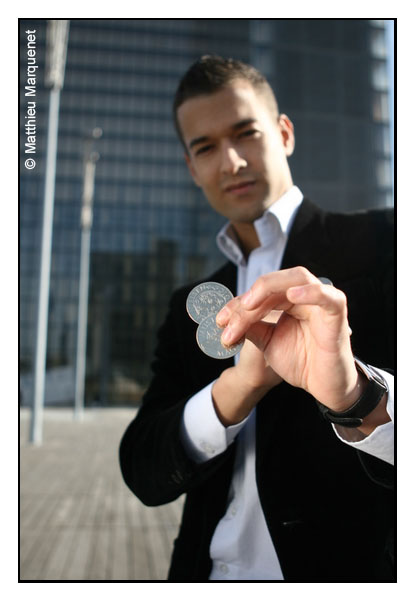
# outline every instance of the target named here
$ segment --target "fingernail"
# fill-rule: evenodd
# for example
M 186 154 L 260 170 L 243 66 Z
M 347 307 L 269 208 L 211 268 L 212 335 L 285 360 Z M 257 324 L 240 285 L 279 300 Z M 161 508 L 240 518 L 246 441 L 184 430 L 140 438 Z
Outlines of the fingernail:
M 232 332 L 230 326 L 226 327 L 221 337 L 221 339 L 225 344 L 229 343 L 232 337 Z
M 241 297 L 241 302 L 245 307 L 249 306 L 252 300 L 252 292 L 253 291 L 249 290 Z

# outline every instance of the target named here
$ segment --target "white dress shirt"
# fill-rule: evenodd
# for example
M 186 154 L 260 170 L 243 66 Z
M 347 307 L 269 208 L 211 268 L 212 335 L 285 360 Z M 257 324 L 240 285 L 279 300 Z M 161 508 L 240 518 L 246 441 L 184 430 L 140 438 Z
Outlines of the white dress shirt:
M 203 462 L 223 452 L 239 433 L 238 445 L 233 475 L 228 497 L 227 511 L 216 527 L 211 543 L 210 550 L 213 566 L 210 576 L 210 580 L 283 580 L 283 574 L 267 527 L 257 491 L 255 472 L 255 408 L 242 423 L 227 427 L 223 426 L 216 415 L 211 396 L 212 382 L 189 400 L 184 409 L 181 435 L 188 452 L 195 461 Z M 261 245 L 252 251 L 246 261 L 227 223 L 217 235 L 218 246 L 225 256 L 237 265 L 237 295 L 242 294 L 249 289 L 259 276 L 279 269 L 294 218 L 303 198 L 301 191 L 294 186 L 267 210 L 262 217 L 253 222 Z M 393 422 L 375 428 L 373 433 L 362 441 L 351 443 L 345 440 L 333 429 L 342 441 L 393 464 Z M 378 370 L 387 381 L 389 390 L 387 410 L 393 421 L 393 375 Z

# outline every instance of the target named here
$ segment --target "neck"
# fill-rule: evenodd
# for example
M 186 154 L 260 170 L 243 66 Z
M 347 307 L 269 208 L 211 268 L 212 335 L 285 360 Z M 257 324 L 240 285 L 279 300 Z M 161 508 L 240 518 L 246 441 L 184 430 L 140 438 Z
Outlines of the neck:
M 238 240 L 239 245 L 245 257 L 248 258 L 249 254 L 256 248 L 260 246 L 260 242 L 255 228 L 252 223 L 232 223 L 233 229 Z

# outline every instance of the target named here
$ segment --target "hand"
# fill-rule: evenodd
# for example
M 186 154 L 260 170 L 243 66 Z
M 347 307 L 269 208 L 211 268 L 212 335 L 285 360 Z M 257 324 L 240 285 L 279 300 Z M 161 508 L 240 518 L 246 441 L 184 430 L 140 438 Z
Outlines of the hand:
M 293 386 L 300 387 L 307 391 L 319 401 L 335 411 L 343 411 L 352 405 L 359 396 L 359 377 L 354 362 L 350 341 L 350 330 L 347 318 L 347 302 L 344 294 L 332 286 L 323 284 L 305 268 L 299 267 L 268 274 L 259 278 L 247 293 L 230 301 L 217 316 L 217 323 L 222 327 L 226 326 L 222 338 L 223 344 L 232 345 L 245 336 L 261 350 L 268 365 L 286 381 Z M 284 311 L 275 325 L 262 320 L 273 310 Z
M 244 383 L 247 389 L 261 389 L 266 392 L 283 381 L 281 376 L 276 373 L 268 363 L 263 353 L 254 343 L 249 340 L 245 340 L 244 344 L 241 350 L 238 361 L 235 367 L 236 376 Z M 275 325 L 283 312 L 272 311 L 262 320 Z
M 246 417 L 269 390 L 282 382 L 282 378 L 269 366 L 262 351 L 257 348 L 252 342 L 246 339 L 236 365 L 223 371 L 221 375 L 212 388 L 212 398 L 216 413 L 222 424 L 227 426 L 241 422 Z M 282 313 L 272 311 L 265 317 L 266 321 L 275 324 Z

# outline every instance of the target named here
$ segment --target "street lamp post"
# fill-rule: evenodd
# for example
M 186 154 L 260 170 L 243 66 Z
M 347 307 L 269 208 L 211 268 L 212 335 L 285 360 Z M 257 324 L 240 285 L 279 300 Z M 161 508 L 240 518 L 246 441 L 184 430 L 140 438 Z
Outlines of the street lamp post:
M 93 214 L 93 202 L 96 164 L 99 159 L 99 154 L 92 147 L 93 141 L 102 136 L 102 130 L 95 127 L 86 143 L 81 218 L 81 243 L 78 318 L 75 388 L 75 396 L 74 417 L 77 421 L 83 418 L 85 384 L 87 329 L 88 305 L 89 277 L 90 253 L 90 245 Z
M 69 24 L 69 20 L 49 20 L 47 34 L 46 74 L 45 85 L 51 88 L 49 108 L 44 200 L 39 286 L 37 324 L 35 358 L 34 391 L 30 432 L 30 442 L 37 445 L 41 444 L 42 436 L 47 344 L 48 314 L 53 223 L 58 126 L 59 116 L 60 92 L 63 86 L 66 60 Z

